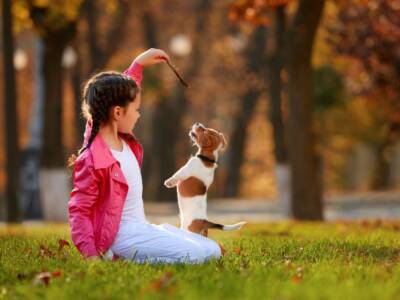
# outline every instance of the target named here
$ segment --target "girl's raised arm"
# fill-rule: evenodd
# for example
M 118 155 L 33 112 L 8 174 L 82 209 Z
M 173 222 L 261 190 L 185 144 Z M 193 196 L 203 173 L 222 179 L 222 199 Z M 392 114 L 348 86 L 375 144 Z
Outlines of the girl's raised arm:
M 142 76 L 143 66 L 146 66 L 160 63 L 168 61 L 169 57 L 163 50 L 159 49 L 151 48 L 137 56 L 128 69 L 124 71 L 124 74 L 131 76 L 138 86 L 141 86 Z
M 137 86 L 141 87 L 142 77 L 143 65 L 142 65 L 135 60 L 131 63 L 131 64 L 128 69 L 123 72 L 124 74 L 129 76 L 136 82 Z

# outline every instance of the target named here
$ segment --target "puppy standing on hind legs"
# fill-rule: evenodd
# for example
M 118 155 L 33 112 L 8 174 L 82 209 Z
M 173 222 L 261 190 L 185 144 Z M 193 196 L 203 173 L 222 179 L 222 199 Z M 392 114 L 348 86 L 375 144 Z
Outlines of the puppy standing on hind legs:
M 240 229 L 247 222 L 242 222 L 231 225 L 224 225 L 215 223 L 208 221 L 207 214 L 207 190 L 213 181 L 219 152 L 227 145 L 223 134 L 211 128 L 207 128 L 199 123 L 195 123 L 189 133 L 190 138 L 198 148 L 196 156 L 190 158 L 188 162 L 172 176 L 164 182 L 166 187 L 171 188 L 177 186 L 178 202 L 180 213 L 180 218 L 181 228 L 206 236 L 208 235 L 208 229 L 213 228 L 227 231 Z

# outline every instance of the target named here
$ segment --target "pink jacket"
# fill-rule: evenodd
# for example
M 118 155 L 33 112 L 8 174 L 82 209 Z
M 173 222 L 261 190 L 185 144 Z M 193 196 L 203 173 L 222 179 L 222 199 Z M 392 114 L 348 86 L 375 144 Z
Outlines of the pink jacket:
M 73 173 L 73 190 L 71 191 L 69 205 L 69 221 L 71 232 L 71 237 L 73 242 L 82 255 L 86 257 L 103 255 L 109 248 L 112 244 L 117 234 L 123 208 L 128 190 L 128 185 L 120 168 L 120 164 L 112 155 L 109 149 L 99 133 L 94 139 L 90 147 L 81 154 L 76 160 Z M 130 147 L 138 161 L 140 167 L 142 163 L 143 151 L 141 146 L 134 136 L 130 134 L 120 134 L 120 137 L 124 139 Z M 124 73 L 132 77 L 136 82 L 140 87 L 142 76 L 142 66 L 134 62 L 131 65 Z M 84 144 L 86 144 L 90 135 L 91 129 L 91 124 L 87 121 L 84 139 Z

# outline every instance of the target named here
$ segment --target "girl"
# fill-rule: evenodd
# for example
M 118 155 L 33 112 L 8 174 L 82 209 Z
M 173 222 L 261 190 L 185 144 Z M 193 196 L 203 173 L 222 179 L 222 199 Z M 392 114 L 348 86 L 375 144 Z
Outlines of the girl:
M 94 75 L 87 83 L 83 92 L 82 110 L 87 122 L 83 146 L 78 153 L 78 157 L 72 156 L 70 164 L 74 166 L 73 179 L 73 187 L 69 204 L 69 220 L 72 241 L 83 256 L 96 259 L 113 255 L 120 258 L 137 262 L 158 262 L 173 263 L 177 262 L 200 263 L 212 258 L 220 258 L 221 252 L 217 243 L 200 235 L 179 229 L 167 224 L 158 225 L 150 224 L 145 217 L 142 196 L 142 181 L 140 169 L 143 155 L 142 148 L 132 133 L 134 127 L 140 116 L 141 94 L 140 86 L 143 66 L 155 64 L 169 60 L 168 54 L 158 49 L 150 49 L 137 57 L 123 75 L 116 72 L 104 72 Z

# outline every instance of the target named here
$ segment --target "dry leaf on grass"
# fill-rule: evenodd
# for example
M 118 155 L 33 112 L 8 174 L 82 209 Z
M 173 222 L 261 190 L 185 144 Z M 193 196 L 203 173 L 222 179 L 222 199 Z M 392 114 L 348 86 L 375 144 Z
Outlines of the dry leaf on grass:
M 242 254 L 241 253 L 241 248 L 239 247 L 235 248 L 232 250 L 238 255 Z
M 158 292 L 165 291 L 170 294 L 172 293 L 173 287 L 172 282 L 173 284 L 173 273 L 170 271 L 166 271 L 161 277 L 150 282 L 148 286 L 141 290 L 142 293 L 149 292 Z
M 58 242 L 59 246 L 58 251 L 60 251 L 66 246 L 70 246 L 70 243 L 67 241 L 63 239 L 59 239 Z
M 47 247 L 42 244 L 41 243 L 39 250 L 39 254 L 37 255 L 43 258 L 46 257 L 54 257 L 54 253 Z
M 53 272 L 44 271 L 37 274 L 33 282 L 34 285 L 38 285 L 42 284 L 46 286 L 48 286 L 50 282 L 51 278 L 58 278 L 62 276 L 62 272 L 61 270 L 57 270 Z

